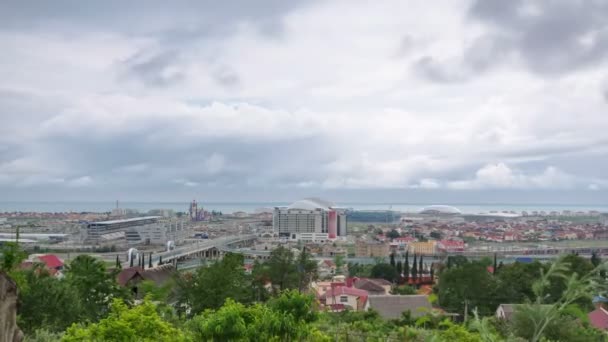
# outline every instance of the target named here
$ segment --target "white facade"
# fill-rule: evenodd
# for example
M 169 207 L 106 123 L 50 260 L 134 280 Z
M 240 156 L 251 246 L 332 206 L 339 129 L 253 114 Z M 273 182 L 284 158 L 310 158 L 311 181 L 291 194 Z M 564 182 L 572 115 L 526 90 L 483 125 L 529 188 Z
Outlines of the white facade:
M 83 234 L 87 242 L 102 242 L 111 237 L 117 236 L 121 238 L 126 237 L 127 243 L 131 245 L 144 244 L 165 245 L 169 240 L 178 243 L 193 235 L 193 227 L 182 220 L 164 218 L 157 216 L 149 216 L 120 220 L 104 221 L 87 223 L 83 227 Z
M 338 237 L 347 235 L 347 222 L 345 210 L 332 207 L 330 203 L 315 199 L 306 199 L 294 203 L 288 207 L 278 207 L 274 209 L 273 218 L 273 229 L 283 238 L 294 241 L 299 240 L 306 241 L 323 242 L 328 240 L 332 240 Z
M 140 244 L 164 245 L 169 241 L 173 241 L 177 244 L 192 236 L 194 234 L 193 227 L 182 220 L 161 219 L 154 224 L 150 224 L 131 227 L 125 233 L 128 243 L 133 245 Z

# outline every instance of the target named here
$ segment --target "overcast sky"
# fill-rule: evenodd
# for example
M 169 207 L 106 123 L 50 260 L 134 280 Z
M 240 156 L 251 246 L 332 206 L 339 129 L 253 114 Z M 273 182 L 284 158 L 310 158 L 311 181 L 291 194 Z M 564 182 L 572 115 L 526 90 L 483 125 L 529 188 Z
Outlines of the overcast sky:
M 235 1 L 4 1 L 0 3 L 0 200 L 96 200 L 185 201 L 195 198 L 204 201 L 285 201 L 315 195 L 339 202 L 356 201 L 460 203 L 608 203 L 608 0 L 506 1 L 502 0 L 384 1 L 287 1 L 283 0 Z

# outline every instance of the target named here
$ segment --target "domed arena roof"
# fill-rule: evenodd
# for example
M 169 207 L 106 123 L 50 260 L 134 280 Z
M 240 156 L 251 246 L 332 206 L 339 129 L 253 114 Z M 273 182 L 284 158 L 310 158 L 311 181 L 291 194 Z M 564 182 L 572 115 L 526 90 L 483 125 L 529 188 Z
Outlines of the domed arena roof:
M 461 215 L 462 213 L 460 210 L 454 207 L 445 205 L 433 205 L 424 208 L 419 212 L 420 214 L 435 215 Z
M 334 204 L 315 198 L 308 198 L 301 200 L 297 201 L 288 206 L 288 209 L 315 210 L 319 209 L 322 210 L 329 210 Z

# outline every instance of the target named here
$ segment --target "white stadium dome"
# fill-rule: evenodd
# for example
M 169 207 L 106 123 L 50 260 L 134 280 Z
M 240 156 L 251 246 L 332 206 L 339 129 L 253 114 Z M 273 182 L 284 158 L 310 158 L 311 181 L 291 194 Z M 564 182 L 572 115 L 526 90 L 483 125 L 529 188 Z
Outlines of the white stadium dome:
M 433 205 L 424 208 L 419 212 L 420 214 L 435 215 L 462 215 L 462 212 L 458 209 L 454 207 L 445 205 Z

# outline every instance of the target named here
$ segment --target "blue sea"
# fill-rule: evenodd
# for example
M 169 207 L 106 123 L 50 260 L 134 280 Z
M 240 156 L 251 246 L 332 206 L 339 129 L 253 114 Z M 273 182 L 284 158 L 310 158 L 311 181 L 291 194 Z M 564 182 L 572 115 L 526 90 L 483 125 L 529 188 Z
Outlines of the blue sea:
M 109 212 L 116 207 L 116 202 L 0 202 L 0 212 Z M 557 205 L 546 204 L 530 205 L 504 204 L 494 204 L 490 205 L 478 204 L 440 203 L 447 205 L 452 205 L 467 214 L 474 214 L 495 211 L 514 211 L 518 213 L 522 211 L 561 211 L 566 210 L 587 212 L 593 210 L 608 213 L 608 205 L 583 205 L 579 204 L 565 205 L 561 204 Z M 240 211 L 252 213 L 262 208 L 272 208 L 276 206 L 285 206 L 291 204 L 284 202 L 232 202 L 210 203 L 199 202 L 198 207 L 209 211 L 214 210 L 229 213 Z M 393 210 L 403 212 L 416 212 L 431 204 L 403 203 L 351 203 L 346 202 L 335 204 L 340 207 L 351 208 L 355 210 Z M 155 209 L 169 209 L 182 212 L 188 211 L 189 202 L 120 202 L 118 207 L 123 208 L 134 209 L 142 213 Z

